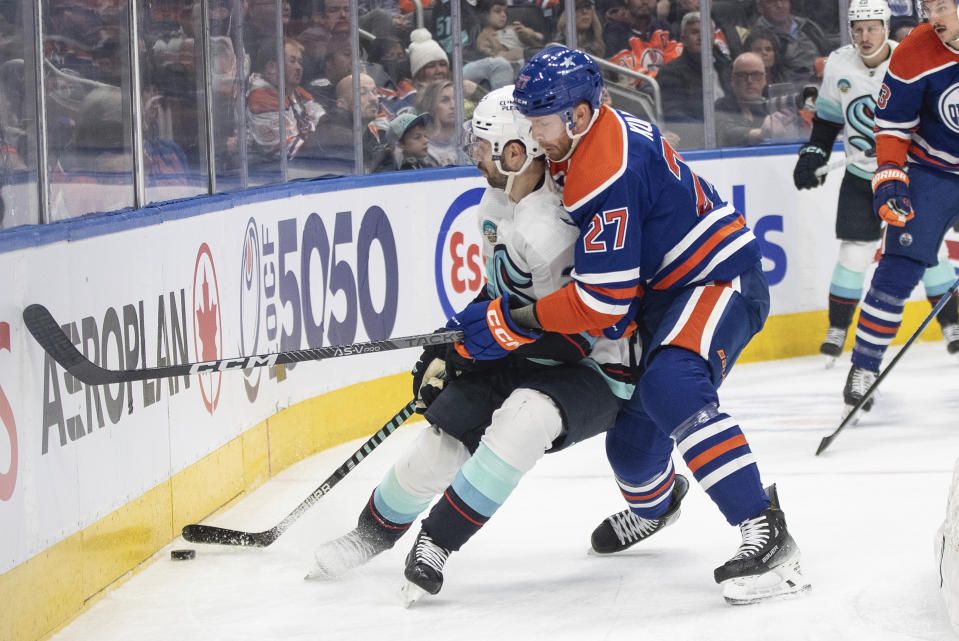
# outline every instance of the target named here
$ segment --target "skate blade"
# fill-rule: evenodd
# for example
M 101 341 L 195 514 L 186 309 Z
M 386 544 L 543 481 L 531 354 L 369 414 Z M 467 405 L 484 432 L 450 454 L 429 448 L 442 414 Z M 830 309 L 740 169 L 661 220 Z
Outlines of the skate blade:
M 405 608 L 409 608 L 415 604 L 418 600 L 428 593 L 428 592 L 419 586 L 407 580 L 405 584 L 400 590 L 400 597 Z
M 798 560 L 792 560 L 782 564 L 761 575 L 733 578 L 723 582 L 723 595 L 726 602 L 732 605 L 748 605 L 766 601 L 797 597 L 811 590 L 811 584 L 805 579 L 801 573 Z
M 824 365 L 826 370 L 833 368 L 838 360 L 838 356 L 825 355 L 825 361 Z

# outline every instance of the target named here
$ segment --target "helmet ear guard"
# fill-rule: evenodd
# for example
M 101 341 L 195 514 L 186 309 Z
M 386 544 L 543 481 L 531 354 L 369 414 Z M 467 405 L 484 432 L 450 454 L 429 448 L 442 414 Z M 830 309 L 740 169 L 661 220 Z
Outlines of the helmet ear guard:
M 535 158 L 544 153 L 529 134 L 529 122 L 517 109 L 513 96 L 513 86 L 507 86 L 494 90 L 483 97 L 474 110 L 467 132 L 468 147 L 477 144 L 480 139 L 487 141 L 491 146 L 492 158 L 498 171 L 506 176 L 515 176 L 526 170 Z M 502 165 L 502 156 L 508 143 L 514 141 L 525 145 L 526 158 L 521 168 L 515 171 L 507 170 Z

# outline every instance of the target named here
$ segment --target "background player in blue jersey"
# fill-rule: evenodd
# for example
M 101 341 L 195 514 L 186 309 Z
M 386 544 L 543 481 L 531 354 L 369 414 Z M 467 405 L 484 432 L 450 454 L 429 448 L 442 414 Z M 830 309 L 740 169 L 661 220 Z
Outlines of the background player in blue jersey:
M 954 0 L 929 0 L 919 5 L 930 21 L 915 28 L 895 49 L 877 99 L 876 136 L 878 168 L 872 180 L 874 209 L 887 224 L 882 256 L 861 308 L 851 366 L 843 392 L 847 413 L 861 399 L 876 377 L 885 351 L 900 327 L 905 303 L 927 267 L 937 264 L 937 254 L 947 229 L 959 219 L 959 17 Z
M 620 551 L 652 535 L 676 519 L 683 492 L 671 460 L 674 439 L 693 475 L 728 520 L 741 528 L 742 543 L 734 556 L 714 572 L 728 602 L 740 604 L 803 591 L 809 587 L 799 570 L 799 550 L 788 532 L 774 487 L 764 490 L 753 454 L 737 422 L 719 408 L 717 389 L 745 345 L 761 328 L 768 313 L 769 297 L 757 243 L 741 215 L 724 201 L 709 182 L 694 174 L 652 124 L 601 104 L 602 79 L 596 63 L 585 53 L 556 46 L 539 53 L 520 71 L 514 93 L 519 110 L 530 119 L 532 137 L 546 153 L 554 176 L 563 182 L 563 204 L 579 230 L 571 283 L 530 305 L 518 307 L 505 298 L 471 304 L 449 323 L 466 331 L 462 350 L 477 359 L 497 359 L 546 332 L 603 332 L 613 337 L 631 329 L 635 318 L 644 348 L 644 367 L 638 387 L 607 436 L 607 455 L 629 509 L 608 518 L 593 532 L 592 546 L 599 554 Z
M 816 170 L 827 163 L 836 136 L 843 130 L 846 155 L 875 151 L 874 128 L 875 101 L 896 43 L 889 40 L 890 9 L 885 0 L 852 0 L 848 9 L 849 29 L 852 43 L 831 53 L 826 63 L 810 140 L 800 148 L 793 176 L 796 189 L 811 189 L 821 185 L 825 177 L 816 176 Z M 836 223 L 836 236 L 841 240 L 838 260 L 832 274 L 828 298 L 829 328 L 820 350 L 826 357 L 826 366 L 831 367 L 842 351 L 853 316 L 862 294 L 866 270 L 872 265 L 882 233 L 882 221 L 873 210 L 871 181 L 877 165 L 875 159 L 867 157 L 847 165 L 840 189 Z M 934 307 L 955 279 L 955 273 L 947 256 L 941 251 L 938 264 L 926 270 L 922 278 L 929 301 Z M 937 315 L 950 355 L 959 352 L 959 302 L 954 296 Z

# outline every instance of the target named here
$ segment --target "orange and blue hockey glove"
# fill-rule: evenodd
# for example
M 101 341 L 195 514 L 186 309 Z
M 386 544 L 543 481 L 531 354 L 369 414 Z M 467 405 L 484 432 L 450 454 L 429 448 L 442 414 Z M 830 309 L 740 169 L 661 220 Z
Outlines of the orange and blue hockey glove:
M 879 166 L 872 179 L 874 209 L 877 215 L 891 225 L 901 227 L 914 217 L 909 190 L 909 181 L 908 176 L 902 168 L 892 163 L 886 163 Z
M 466 333 L 463 342 L 456 344 L 456 351 L 462 356 L 478 360 L 493 360 L 502 358 L 522 345 L 535 341 L 541 334 L 532 330 L 520 328 L 510 317 L 508 300 L 504 296 L 494 300 L 472 303 L 448 321 L 447 329 L 461 329 Z

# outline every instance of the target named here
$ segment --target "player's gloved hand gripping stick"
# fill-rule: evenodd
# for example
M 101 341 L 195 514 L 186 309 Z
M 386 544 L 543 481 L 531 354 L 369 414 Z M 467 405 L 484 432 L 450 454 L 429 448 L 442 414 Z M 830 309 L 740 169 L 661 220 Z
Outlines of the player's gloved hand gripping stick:
M 879 166 L 872 179 L 874 209 L 878 216 L 891 225 L 900 227 L 913 218 L 915 214 L 912 208 L 909 190 L 909 181 L 908 176 L 902 168 L 892 163 L 886 163 Z
M 508 299 L 503 296 L 494 300 L 472 303 L 446 323 L 449 330 L 462 330 L 465 334 L 463 341 L 455 346 L 462 356 L 479 360 L 493 360 L 502 358 L 522 345 L 533 342 L 541 336 L 540 332 L 519 327 L 510 316 Z

